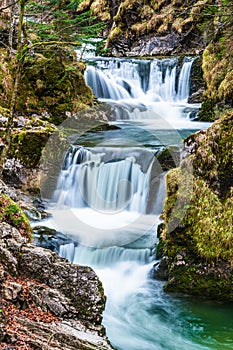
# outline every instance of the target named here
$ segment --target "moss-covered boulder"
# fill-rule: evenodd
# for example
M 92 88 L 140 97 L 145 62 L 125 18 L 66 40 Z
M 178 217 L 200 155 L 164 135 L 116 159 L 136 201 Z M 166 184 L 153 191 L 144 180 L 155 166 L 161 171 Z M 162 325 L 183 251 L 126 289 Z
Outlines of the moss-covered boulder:
M 161 238 L 163 242 L 163 257 L 162 268 L 166 262 L 168 276 L 168 282 L 165 286 L 165 290 L 173 292 L 179 292 L 224 300 L 233 300 L 233 231 L 232 227 L 233 197 L 233 173 L 232 160 L 233 138 L 232 132 L 233 114 L 229 114 L 219 120 L 205 132 L 200 132 L 186 140 L 186 152 L 189 148 L 190 156 L 182 161 L 181 166 L 170 171 L 167 176 L 167 197 L 163 214 L 165 225 Z
M 67 113 L 75 113 L 89 106 L 92 106 L 94 97 L 90 88 L 86 85 L 83 74 L 85 69 L 85 64 L 76 60 L 75 53 L 68 48 L 51 47 L 49 48 L 42 48 L 33 53 L 29 52 L 25 58 L 22 68 L 22 76 L 20 84 L 20 88 L 18 92 L 15 115 L 28 115 L 39 114 L 53 124 L 58 125 L 67 118 Z M 13 59 L 9 60 L 7 56 L 6 51 L 2 49 L 0 53 L 0 61 L 1 65 L 0 72 L 0 103 L 2 107 L 9 108 L 13 86 L 13 78 L 15 70 L 15 63 Z
M 228 112 L 212 125 L 213 126 L 207 130 L 203 130 L 188 137 L 184 142 L 184 148 L 186 151 L 191 153 L 191 158 L 193 166 L 193 172 L 195 177 L 203 179 L 212 190 L 221 198 L 225 198 L 229 197 L 231 189 L 233 185 L 233 159 L 232 155 L 233 143 L 233 113 Z
M 18 205 L 9 197 L 1 193 L 0 196 L 0 223 L 6 223 L 16 228 L 24 238 L 26 238 L 27 242 L 30 242 L 32 239 L 32 230 L 28 219 L 24 213 Z
M 29 168 L 33 168 L 37 166 L 41 157 L 42 151 L 48 139 L 52 132 L 52 131 L 49 132 L 45 130 L 33 130 L 28 131 L 22 131 L 13 134 L 11 148 L 11 154 L 12 158 L 17 158 L 25 167 Z
M 57 125 L 61 123 L 66 117 L 66 112 L 74 113 L 93 104 L 93 95 L 91 90 L 85 83 L 83 73 L 85 69 L 85 64 L 63 57 L 64 53 L 56 49 L 55 52 L 49 55 L 43 52 L 43 54 L 37 54 L 37 56 L 32 58 L 29 57 L 24 66 L 25 73 L 23 79 L 23 83 L 20 92 L 17 105 L 17 111 L 21 113 L 41 113 L 46 110 L 50 116 L 49 121 Z

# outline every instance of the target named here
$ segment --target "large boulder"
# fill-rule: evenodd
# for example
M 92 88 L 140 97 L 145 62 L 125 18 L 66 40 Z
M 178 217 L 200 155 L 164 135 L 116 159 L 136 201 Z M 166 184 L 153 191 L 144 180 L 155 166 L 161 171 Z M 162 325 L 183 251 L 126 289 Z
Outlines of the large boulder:
M 168 279 L 164 289 L 170 292 L 181 292 L 216 299 L 233 301 L 232 283 L 233 273 L 232 219 L 233 201 L 233 168 L 232 163 L 233 137 L 232 133 L 233 113 L 228 113 L 216 122 L 207 130 L 198 132 L 185 140 L 184 158 L 179 167 L 170 171 L 167 176 L 167 196 L 163 213 L 164 224 L 163 231 L 160 235 L 163 254 L 163 258 L 155 273 L 155 277 Z
M 25 346 L 29 349 L 55 349 L 68 349 L 73 350 L 80 349 L 97 350 L 112 349 L 105 335 L 105 330 L 101 323 L 106 300 L 102 285 L 94 271 L 89 267 L 75 265 L 60 257 L 57 254 L 29 243 L 29 237 L 23 237 L 17 229 L 3 221 L 0 225 L 0 302 L 2 311 L 0 315 L 0 340 L 5 347 Z

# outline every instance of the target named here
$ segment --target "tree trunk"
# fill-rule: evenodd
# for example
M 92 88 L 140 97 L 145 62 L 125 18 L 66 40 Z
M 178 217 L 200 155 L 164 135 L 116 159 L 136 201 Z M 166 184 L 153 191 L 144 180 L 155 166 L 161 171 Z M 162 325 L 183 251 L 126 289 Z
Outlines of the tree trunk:
M 11 100 L 10 111 L 7 124 L 6 126 L 4 142 L 4 147 L 1 154 L 0 163 L 0 176 L 2 176 L 3 168 L 6 159 L 10 148 L 12 131 L 15 112 L 17 101 L 20 82 L 21 81 L 23 61 L 24 60 L 23 53 L 23 21 L 24 11 L 26 0 L 20 0 L 18 4 L 19 4 L 19 14 L 18 25 L 17 44 L 16 65 L 16 70 L 14 78 L 14 83 Z M 14 15 L 12 19 L 14 22 Z M 12 28 L 13 32 L 15 30 Z

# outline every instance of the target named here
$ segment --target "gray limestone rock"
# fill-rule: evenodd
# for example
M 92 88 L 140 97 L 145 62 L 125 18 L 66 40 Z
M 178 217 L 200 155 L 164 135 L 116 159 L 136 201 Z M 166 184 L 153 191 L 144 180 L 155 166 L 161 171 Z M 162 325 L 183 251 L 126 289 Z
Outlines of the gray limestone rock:
M 29 244 L 20 234 L 18 230 L 5 223 L 0 223 L 0 230 L 0 341 L 9 345 L 15 347 L 19 339 L 13 328 L 6 327 L 7 319 L 4 314 L 8 308 L 18 310 L 14 318 L 20 328 L 20 336 L 26 344 L 39 349 L 76 350 L 76 349 L 99 350 L 113 349 L 105 336 L 105 330 L 101 323 L 106 300 L 101 283 L 96 274 L 90 267 L 75 265 L 60 257 L 55 253 L 49 250 Z M 42 311 L 43 318 L 36 321 L 26 314 L 30 315 L 30 305 Z M 48 312 L 53 315 L 55 320 L 47 321 L 46 316 Z

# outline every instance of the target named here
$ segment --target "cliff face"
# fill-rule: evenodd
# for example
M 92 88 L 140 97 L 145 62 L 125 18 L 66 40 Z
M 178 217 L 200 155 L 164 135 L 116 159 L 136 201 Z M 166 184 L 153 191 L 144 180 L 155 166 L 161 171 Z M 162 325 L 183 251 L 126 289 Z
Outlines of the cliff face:
M 167 176 L 167 197 L 163 214 L 165 224 L 162 235 L 163 252 L 164 256 L 159 268 L 155 275 L 161 278 L 161 273 L 169 279 L 165 287 L 166 291 L 180 292 L 219 299 L 233 300 L 232 284 L 233 280 L 233 231 L 232 227 L 233 195 L 233 156 L 233 113 L 228 113 L 221 118 L 209 129 L 190 136 L 185 142 L 184 150 L 186 157 L 181 163 L 180 167 L 171 171 Z
M 205 25 L 209 15 L 206 11 L 209 5 L 214 5 L 215 1 L 209 0 L 182 1 L 180 0 L 148 0 L 144 1 L 140 0 L 135 1 L 131 0 L 116 1 L 106 0 L 99 1 L 93 0 L 86 0 L 79 6 L 79 11 L 91 9 L 96 17 L 107 23 L 107 47 L 112 54 L 121 55 L 129 55 L 140 56 L 188 53 L 198 53 L 205 47 L 209 40 L 210 33 L 214 31 L 215 25 L 211 20 L 206 27 Z
M 0 334 L 1 349 L 15 347 L 23 349 L 68 349 L 72 350 L 83 349 L 102 349 L 112 349 L 104 335 L 105 331 L 101 323 L 105 302 L 105 297 L 101 283 L 92 269 L 88 267 L 78 266 L 70 263 L 66 260 L 60 258 L 53 252 L 30 244 L 30 233 L 28 223 L 17 205 L 7 197 L 0 194 L 0 211 L 2 220 L 0 224 Z
M 233 50 L 232 37 L 233 19 L 232 21 L 233 1 L 227 1 L 220 18 L 225 18 L 225 20 L 219 22 L 219 28 L 216 35 L 203 52 L 203 63 L 202 67 L 203 71 L 203 75 L 206 82 L 206 88 L 204 102 L 201 109 L 201 112 L 199 113 L 200 119 L 204 120 L 212 118 L 212 120 L 216 119 L 223 109 L 232 109 L 233 105 L 233 57 L 232 52 Z

